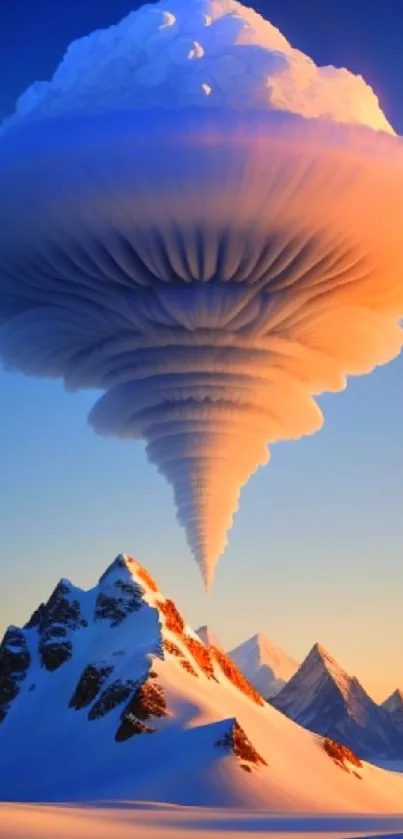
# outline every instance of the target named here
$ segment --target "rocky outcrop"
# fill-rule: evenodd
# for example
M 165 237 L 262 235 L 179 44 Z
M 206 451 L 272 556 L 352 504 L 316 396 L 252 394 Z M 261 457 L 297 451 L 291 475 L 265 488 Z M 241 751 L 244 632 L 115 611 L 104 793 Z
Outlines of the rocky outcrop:
M 127 616 L 140 610 L 144 604 L 145 589 L 131 577 L 130 564 L 134 566 L 133 570 L 137 570 L 137 564 L 129 557 L 119 555 L 100 578 L 99 585 L 100 589 L 96 601 L 94 615 L 94 620 L 107 620 L 112 628 L 121 624 Z
M 215 746 L 226 749 L 240 760 L 246 763 L 250 769 L 250 765 L 258 766 L 267 765 L 266 761 L 260 755 L 250 741 L 239 723 L 236 719 L 228 720 L 228 728 L 220 739 L 216 741 Z
M 184 643 L 199 667 L 207 677 L 207 678 L 216 680 L 210 649 L 202 643 L 187 635 L 184 635 Z
M 205 644 L 189 635 L 185 631 L 185 624 L 181 616 L 172 601 L 158 602 L 158 607 L 162 612 L 164 616 L 166 626 L 179 637 L 185 648 L 186 652 L 180 649 L 178 645 L 168 639 L 164 639 L 163 644 L 164 651 L 177 658 L 184 669 L 192 675 L 197 677 L 198 673 L 194 666 L 195 663 L 209 679 L 216 679 L 212 660 L 212 656 L 209 649 Z M 190 654 L 191 661 L 187 656 L 187 653 Z
M 265 703 L 262 697 L 243 675 L 229 658 L 229 657 L 220 650 L 216 648 L 211 648 L 213 654 L 221 669 L 227 678 L 241 691 L 245 694 L 257 704 L 263 706 Z
M 72 588 L 67 581 L 62 580 L 58 584 L 45 606 L 38 609 L 29 622 L 31 626 L 36 626 L 40 635 L 39 646 L 39 654 L 42 665 L 49 671 L 57 670 L 60 666 L 72 657 L 72 643 L 68 636 L 74 631 L 87 626 L 87 622 L 81 614 L 79 601 L 72 596 Z
M 61 626 L 66 629 L 76 630 L 82 627 L 87 627 L 88 623 L 81 614 L 79 602 L 72 595 L 72 587 L 69 582 L 65 580 L 61 580 L 56 587 L 48 601 L 43 608 L 39 606 L 38 626 L 41 633 L 43 633 L 51 627 Z
M 163 615 L 166 628 L 176 634 L 182 636 L 185 628 L 185 623 L 183 618 L 173 601 L 169 599 L 164 600 L 158 600 L 156 604 L 159 610 Z
M 21 683 L 26 676 L 30 663 L 30 655 L 28 650 L 26 632 L 36 629 L 35 637 L 38 647 L 39 659 L 43 667 L 53 672 L 72 657 L 73 647 L 70 637 L 72 632 L 88 626 L 87 622 L 82 615 L 79 602 L 74 596 L 72 587 L 68 581 L 61 579 L 46 603 L 42 603 L 33 613 L 23 630 L 11 626 L 7 631 L 0 648 L 0 719 L 4 719 L 12 702 L 20 692 Z
M 128 568 L 128 563 L 132 562 L 131 558 L 123 554 L 119 554 L 107 568 L 99 578 L 99 584 L 100 586 L 109 578 L 116 574 L 119 576 L 123 577 L 127 576 Z
M 67 661 L 72 658 L 72 643 L 68 641 L 64 642 L 48 642 L 40 644 L 40 652 L 42 664 L 49 671 L 54 671 L 56 670 Z
M 126 582 L 122 580 L 117 580 L 113 588 L 117 590 L 115 594 L 100 592 L 97 597 L 94 615 L 95 620 L 108 620 L 111 627 L 117 627 L 130 614 L 142 608 L 144 591 L 136 582 Z
M 184 652 L 174 643 L 167 639 L 164 639 L 163 643 L 163 647 L 164 653 L 168 653 L 179 660 L 179 662 L 183 668 L 185 670 L 189 673 L 195 677 L 198 677 L 198 673 L 193 665 L 185 656 Z
M 88 718 L 91 721 L 101 718 L 118 706 L 124 703 L 129 697 L 132 692 L 135 688 L 136 682 L 132 680 L 123 681 L 118 679 L 106 687 L 89 711 Z
M 127 713 L 121 723 L 115 735 L 115 742 L 123 742 L 136 735 L 145 733 L 150 734 L 155 732 L 155 729 L 142 722 L 138 719 L 133 714 Z
M 7 629 L 0 647 L 0 723 L 5 719 L 13 701 L 18 695 L 21 688 L 21 684 L 26 677 L 30 663 L 30 657 L 25 636 L 23 631 L 16 627 L 12 626 Z
M 197 678 L 198 677 L 198 673 L 197 672 L 191 663 L 191 662 L 186 659 L 182 658 L 181 660 L 180 658 L 180 663 L 184 670 L 193 676 Z
M 356 771 L 352 770 L 352 767 L 362 768 L 363 764 L 354 752 L 348 747 L 329 738 L 326 738 L 323 742 L 323 746 L 327 754 L 335 763 L 338 766 L 346 772 L 351 772 L 360 778 Z
M 183 654 L 180 648 L 174 643 L 167 639 L 164 639 L 163 643 L 163 647 L 164 651 L 175 657 L 179 658 L 183 658 Z
M 46 608 L 46 604 L 42 602 L 37 609 L 35 609 L 27 623 L 24 625 L 24 629 L 29 629 L 34 628 L 39 626 L 43 618 Z
M 194 663 L 201 670 L 208 679 L 218 681 L 214 665 L 217 664 L 227 678 L 241 691 L 258 704 L 264 706 L 264 700 L 258 692 L 248 681 L 224 652 L 216 647 L 207 645 L 188 634 L 184 620 L 172 600 L 158 600 L 156 604 L 163 617 L 163 621 L 167 629 L 174 633 L 180 640 L 188 653 L 189 657 L 174 643 L 168 639 L 164 640 L 163 646 L 165 651 L 178 658 L 183 668 L 193 675 L 198 675 Z
M 144 733 L 152 733 L 155 729 L 145 723 L 152 717 L 159 718 L 167 716 L 167 709 L 165 696 L 161 686 L 148 679 L 138 686 L 121 716 L 121 723 L 116 733 L 115 738 L 118 742 L 124 741 L 137 734 Z
M 136 561 L 129 557 L 128 558 L 128 562 L 133 564 L 135 567 L 135 572 L 138 577 L 144 582 L 149 591 L 153 593 L 158 593 L 158 587 L 155 581 L 148 571 Z
M 69 703 L 69 707 L 79 710 L 91 704 L 96 698 L 102 686 L 113 671 L 113 666 L 91 664 L 86 667 L 81 676 L 74 693 Z

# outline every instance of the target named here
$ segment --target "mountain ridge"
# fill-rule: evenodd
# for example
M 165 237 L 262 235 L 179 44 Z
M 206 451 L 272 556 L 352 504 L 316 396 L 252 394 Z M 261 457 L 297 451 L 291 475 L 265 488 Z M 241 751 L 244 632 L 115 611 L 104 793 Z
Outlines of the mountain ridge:
M 403 795 L 403 779 L 383 770 L 366 766 L 340 745 L 313 736 L 267 704 L 221 649 L 205 646 L 185 620 L 175 603 L 161 592 L 148 571 L 127 555 L 119 555 L 93 587 L 85 591 L 62 579 L 47 600 L 35 610 L 24 628 L 9 627 L 0 646 L 0 695 L 4 704 L 0 726 L 0 798 L 4 800 L 62 802 L 121 800 L 165 802 L 190 806 L 229 807 L 295 812 L 399 812 Z

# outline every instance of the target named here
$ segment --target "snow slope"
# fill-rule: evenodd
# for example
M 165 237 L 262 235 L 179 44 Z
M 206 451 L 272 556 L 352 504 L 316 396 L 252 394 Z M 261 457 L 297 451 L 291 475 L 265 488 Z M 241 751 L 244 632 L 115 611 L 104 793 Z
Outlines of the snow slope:
M 299 839 L 303 836 L 318 839 L 348 839 L 361 836 L 382 836 L 386 839 L 397 839 L 402 836 L 403 819 L 398 817 L 314 816 L 282 815 L 256 811 L 213 810 L 206 808 L 186 808 L 169 805 L 139 805 L 135 803 L 123 802 L 110 805 L 61 806 L 18 804 L 0 804 L 0 823 L 2 827 L 2 839 L 80 839 L 156 839 L 191 839 L 250 839 L 262 836 L 274 839 Z
M 291 680 L 273 701 L 273 705 L 299 724 L 319 734 L 330 737 L 349 746 L 361 756 L 372 759 L 403 759 L 403 737 L 399 735 L 387 712 L 373 701 L 364 690 L 356 678 L 350 677 L 321 645 L 316 644 Z
M 121 554 L 91 590 L 83 591 L 63 580 L 46 604 L 37 609 L 25 629 L 10 628 L 0 648 L 0 695 L 1 699 L 0 748 L 0 796 L 3 800 L 79 802 L 125 800 L 227 808 L 238 807 L 294 813 L 399 813 L 403 808 L 403 776 L 343 758 L 339 764 L 325 751 L 323 741 L 266 704 L 221 652 L 206 648 L 184 621 L 172 601 L 165 598 L 147 572 L 132 559 Z
M 274 645 L 263 634 L 257 634 L 235 648 L 228 655 L 262 695 L 266 699 L 271 698 L 279 692 L 294 674 L 298 668 L 298 663 L 282 650 Z

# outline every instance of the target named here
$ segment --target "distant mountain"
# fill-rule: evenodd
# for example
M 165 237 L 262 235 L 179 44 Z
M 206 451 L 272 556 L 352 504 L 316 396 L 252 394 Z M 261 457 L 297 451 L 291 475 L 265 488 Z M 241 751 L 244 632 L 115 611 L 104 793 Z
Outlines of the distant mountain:
M 382 706 L 385 710 L 392 714 L 403 710 L 403 691 L 397 689 L 385 700 Z
M 397 690 L 391 694 L 382 706 L 390 716 L 391 719 L 394 725 L 403 733 L 403 691 Z
M 281 692 L 272 701 L 273 706 L 301 725 L 317 733 L 334 739 L 350 747 L 362 758 L 403 759 L 403 738 L 393 724 L 387 711 L 376 704 L 364 690 L 357 679 L 350 677 L 321 645 L 316 644 L 295 674 Z
M 203 643 L 210 647 L 214 647 L 218 649 L 223 649 L 217 637 L 213 632 L 207 625 L 203 625 L 196 630 L 196 633 Z
M 87 592 L 62 579 L 24 627 L 9 626 L 0 645 L 0 800 L 74 802 L 91 800 L 160 802 L 185 805 L 307 812 L 400 813 L 403 799 L 403 777 L 364 764 L 348 749 L 330 740 L 321 740 L 293 723 L 265 702 L 222 650 L 205 645 L 185 621 L 173 600 L 167 599 L 145 569 L 129 556 L 120 555 Z
M 229 657 L 266 700 L 279 693 L 296 671 L 298 667 L 298 663 L 282 650 L 274 645 L 263 634 L 256 634 L 230 652 Z

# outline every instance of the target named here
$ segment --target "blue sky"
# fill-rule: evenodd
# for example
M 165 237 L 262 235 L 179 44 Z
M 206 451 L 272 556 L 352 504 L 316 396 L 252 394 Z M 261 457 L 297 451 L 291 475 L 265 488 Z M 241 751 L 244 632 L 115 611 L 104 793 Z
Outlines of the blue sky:
M 318 639 L 379 699 L 403 681 L 402 555 L 403 450 L 401 429 L 403 409 L 403 363 L 401 359 L 367 377 L 350 382 L 347 392 L 320 399 L 327 423 L 319 434 L 302 442 L 275 446 L 270 465 L 256 474 L 244 491 L 228 550 L 220 563 L 212 595 L 207 599 L 175 516 L 169 487 L 147 462 L 142 446 L 97 438 L 86 425 L 86 416 L 97 394 L 67 395 L 59 383 L 32 380 L 0 372 L 0 460 L 3 478 L 0 500 L 0 624 L 23 621 L 62 575 L 85 587 L 91 585 L 118 551 L 130 552 L 148 567 L 166 593 L 176 599 L 191 623 L 209 622 L 227 647 L 260 630 L 298 659 Z M 403 8 L 399 0 L 386 0 L 381 8 L 365 3 L 278 0 L 258 6 L 293 42 L 321 63 L 344 64 L 363 75 L 374 85 L 394 126 L 403 133 L 401 33 L 403 29 Z M 118 0 L 64 4 L 15 0 L 3 19 L 0 37 L 0 114 L 5 114 L 24 87 L 36 78 L 49 77 L 70 39 L 118 20 L 134 3 Z

